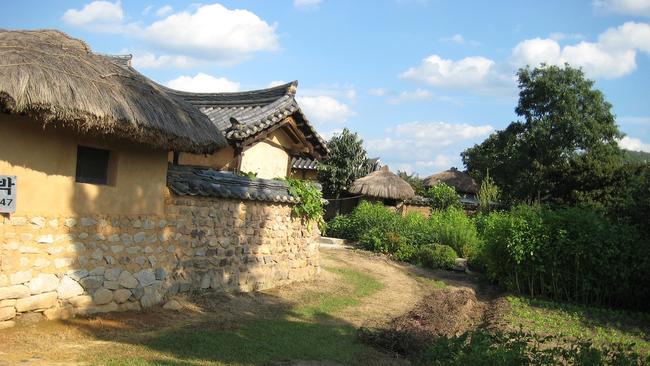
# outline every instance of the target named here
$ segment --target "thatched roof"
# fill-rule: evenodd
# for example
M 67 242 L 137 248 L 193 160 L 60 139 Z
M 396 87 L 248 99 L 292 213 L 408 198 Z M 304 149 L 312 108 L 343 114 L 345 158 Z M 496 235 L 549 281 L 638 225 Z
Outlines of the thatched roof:
M 302 111 L 295 98 L 298 82 L 294 81 L 289 83 L 269 88 L 237 92 L 200 93 L 180 91 L 166 88 L 167 92 L 180 97 L 198 108 L 210 118 L 231 143 L 237 143 L 244 142 L 273 129 L 285 122 L 289 116 L 294 120 L 298 129 L 312 147 L 316 155 L 311 157 L 323 157 L 329 152 L 326 144 Z
M 373 197 L 388 199 L 406 200 L 414 197 L 415 193 L 410 184 L 389 171 L 388 166 L 384 166 L 379 170 L 371 173 L 355 181 L 349 189 L 350 193 Z
M 111 58 L 93 53 L 85 43 L 56 30 L 22 31 L 12 31 L 0 30 L 0 112 L 26 114 L 42 122 L 69 126 L 86 134 L 117 136 L 158 148 L 199 153 L 208 153 L 228 144 L 222 134 L 203 113 L 182 99 L 168 93 L 159 85 L 140 74 L 123 62 L 116 62 Z
M 479 185 L 477 183 L 470 175 L 455 168 L 448 169 L 449 170 L 434 174 L 424 179 L 424 183 L 425 187 L 431 187 L 439 183 L 444 183 L 455 188 L 458 193 L 478 193 L 479 189 Z

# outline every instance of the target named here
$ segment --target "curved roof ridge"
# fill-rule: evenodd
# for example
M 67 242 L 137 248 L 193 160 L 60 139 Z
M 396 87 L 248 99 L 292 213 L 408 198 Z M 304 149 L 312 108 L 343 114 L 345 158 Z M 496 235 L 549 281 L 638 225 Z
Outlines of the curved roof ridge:
M 217 105 L 221 106 L 236 105 L 269 104 L 285 96 L 294 97 L 299 83 L 295 80 L 291 82 L 277 86 L 263 89 L 233 92 L 217 92 L 213 93 L 195 92 L 189 92 L 172 89 L 168 87 L 164 87 L 168 93 L 174 94 L 197 106 L 213 106 Z

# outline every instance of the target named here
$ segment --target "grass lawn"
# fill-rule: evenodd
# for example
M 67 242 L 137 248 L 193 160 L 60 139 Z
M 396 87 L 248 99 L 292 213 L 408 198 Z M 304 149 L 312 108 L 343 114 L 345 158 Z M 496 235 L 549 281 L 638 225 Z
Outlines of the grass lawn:
M 641 354 L 650 354 L 650 314 L 638 313 L 565 304 L 522 297 L 508 296 L 507 300 L 510 305 L 510 310 L 505 316 L 505 320 L 510 323 L 511 327 L 517 329 L 521 328 L 525 331 L 543 335 L 559 335 L 583 340 L 590 339 L 597 345 L 616 343 L 635 344 L 634 349 Z
M 323 360 L 344 364 L 364 364 L 378 358 L 387 357 L 376 350 L 356 341 L 356 328 L 337 319 L 335 314 L 346 307 L 358 305 L 363 299 L 382 289 L 384 285 L 372 276 L 350 268 L 327 267 L 323 269 L 336 276 L 339 282 L 336 291 L 310 291 L 303 294 L 302 299 L 298 304 L 270 316 L 252 317 L 227 328 L 221 324 L 208 321 L 184 328 L 151 334 L 142 341 L 118 352 L 104 352 L 93 358 L 95 364 L 117 365 L 257 365 L 289 360 Z

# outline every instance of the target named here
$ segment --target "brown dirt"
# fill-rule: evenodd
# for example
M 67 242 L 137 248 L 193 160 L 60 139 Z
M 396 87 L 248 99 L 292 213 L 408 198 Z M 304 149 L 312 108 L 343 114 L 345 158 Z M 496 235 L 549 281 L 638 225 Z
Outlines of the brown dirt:
M 334 273 L 324 270 L 316 279 L 262 292 L 249 294 L 228 294 L 210 293 L 181 299 L 185 308 L 183 312 L 166 311 L 159 308 L 140 313 L 115 313 L 66 321 L 43 322 L 31 326 L 0 330 L 0 366 L 19 364 L 85 365 L 78 360 L 89 360 L 88 355 L 108 350 L 120 356 L 141 356 L 142 348 L 135 347 L 152 334 L 200 323 L 214 322 L 221 328 L 228 328 L 245 319 L 276 316 L 307 301 L 305 295 L 315 291 L 344 292 L 349 291 Z M 360 304 L 346 308 L 336 315 L 336 320 L 361 327 L 384 327 L 388 325 L 417 328 L 433 334 L 452 335 L 476 325 L 489 313 L 491 299 L 475 295 L 480 292 L 475 277 L 444 271 L 428 271 L 412 266 L 391 261 L 382 256 L 362 251 L 340 250 L 322 250 L 322 267 L 350 267 L 374 277 L 384 284 L 384 288 L 376 293 L 361 300 Z M 448 286 L 443 290 L 437 290 L 433 280 L 443 280 Z M 294 364 L 317 365 L 296 360 Z

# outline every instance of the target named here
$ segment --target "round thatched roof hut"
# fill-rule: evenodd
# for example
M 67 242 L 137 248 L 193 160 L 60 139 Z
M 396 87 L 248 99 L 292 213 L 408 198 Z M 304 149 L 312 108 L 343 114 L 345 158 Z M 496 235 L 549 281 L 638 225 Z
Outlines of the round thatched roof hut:
M 479 186 L 475 180 L 470 175 L 455 168 L 448 169 L 449 170 L 434 174 L 424 179 L 424 183 L 425 187 L 431 187 L 439 183 L 444 183 L 456 189 L 457 192 L 463 194 L 476 194 L 479 190 Z
M 209 153 L 227 145 L 226 139 L 208 117 L 189 103 L 169 93 L 161 86 L 131 68 L 128 62 L 93 53 L 84 42 L 54 30 L 28 31 L 0 31 L 0 112 L 26 114 L 41 122 L 68 126 L 90 134 L 116 136 L 162 149 L 200 153 Z
M 415 197 L 415 192 L 409 183 L 390 172 L 388 166 L 383 166 L 380 170 L 376 171 L 356 180 L 349 189 L 349 193 L 360 194 L 366 196 L 384 199 L 395 200 L 405 200 Z

